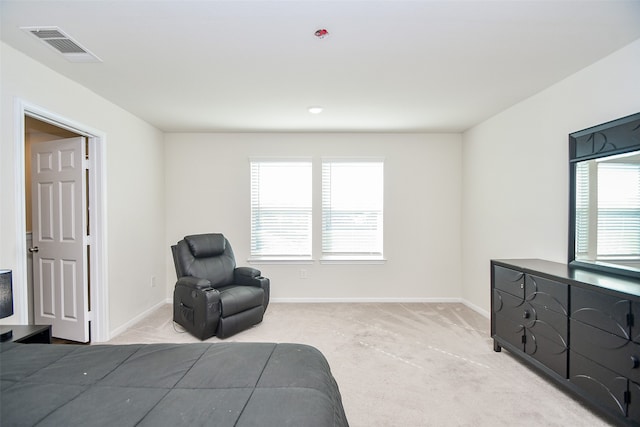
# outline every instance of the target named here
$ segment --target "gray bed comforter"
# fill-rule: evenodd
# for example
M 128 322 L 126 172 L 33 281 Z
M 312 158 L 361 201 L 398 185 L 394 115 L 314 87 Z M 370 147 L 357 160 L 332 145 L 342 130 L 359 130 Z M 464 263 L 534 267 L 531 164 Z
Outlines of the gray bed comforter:
M 177 426 L 184 425 L 281 427 L 286 426 L 348 426 L 338 388 L 324 356 L 314 347 L 296 344 L 244 343 L 113 345 L 61 345 L 1 343 L 0 348 L 0 426 Z

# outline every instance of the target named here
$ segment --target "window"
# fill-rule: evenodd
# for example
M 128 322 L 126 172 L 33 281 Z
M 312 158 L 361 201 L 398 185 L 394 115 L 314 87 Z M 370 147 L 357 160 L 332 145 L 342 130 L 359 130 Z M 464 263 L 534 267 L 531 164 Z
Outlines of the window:
M 589 214 L 590 210 L 590 173 L 589 169 L 592 163 L 588 162 L 579 162 L 576 166 L 576 229 L 576 256 L 585 257 L 595 257 L 589 253 L 590 241 L 590 231 L 591 227 Z
M 640 190 L 640 164 L 631 162 L 611 161 L 601 162 L 591 160 L 578 163 L 576 169 L 576 253 L 577 259 L 600 260 L 613 260 L 636 259 L 640 257 Z
M 383 259 L 383 161 L 330 161 L 324 160 L 322 166 L 322 259 Z
M 604 162 L 598 164 L 598 257 L 638 258 L 640 254 L 640 236 L 638 232 L 640 228 L 640 163 L 610 163 Z
M 256 259 L 311 259 L 312 250 L 312 161 L 269 161 L 251 161 L 251 258 Z

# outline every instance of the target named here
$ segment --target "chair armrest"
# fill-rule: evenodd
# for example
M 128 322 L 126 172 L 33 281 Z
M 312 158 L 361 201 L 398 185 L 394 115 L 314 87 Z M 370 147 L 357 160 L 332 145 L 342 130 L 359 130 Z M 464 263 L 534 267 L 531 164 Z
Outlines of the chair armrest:
M 239 275 L 243 276 L 252 277 L 257 277 L 261 275 L 261 271 L 257 269 L 252 267 L 248 267 L 244 266 L 245 267 L 239 267 L 235 268 L 234 273 L 237 277 Z
M 260 287 L 266 290 L 264 292 L 268 292 L 270 282 L 268 278 L 261 276 L 261 271 L 257 269 L 250 267 L 239 267 L 234 270 L 234 282 L 239 285 Z
M 184 276 L 180 277 L 176 283 L 176 286 L 180 285 L 199 290 L 205 289 L 212 288 L 211 282 L 209 280 L 201 278 L 190 276 Z
M 264 293 L 264 299 L 263 304 L 265 311 L 269 303 L 270 295 L 270 279 L 262 276 L 260 270 L 250 267 L 239 267 L 234 270 L 234 280 L 236 284 L 241 285 L 259 287 L 263 289 Z
M 209 280 L 187 276 L 179 278 L 174 288 L 173 301 L 173 320 L 179 324 L 196 337 L 203 340 L 215 335 L 220 319 L 220 293 L 217 289 L 212 288 Z
M 264 279 L 261 275 L 261 271 L 257 269 L 250 267 L 237 267 L 234 271 L 234 282 L 239 285 L 254 286 L 261 287 Z

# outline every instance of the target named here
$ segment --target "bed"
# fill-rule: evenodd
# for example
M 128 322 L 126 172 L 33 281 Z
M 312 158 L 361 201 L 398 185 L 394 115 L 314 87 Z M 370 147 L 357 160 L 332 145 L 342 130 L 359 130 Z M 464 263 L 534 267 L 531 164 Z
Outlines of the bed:
M 283 427 L 288 426 L 348 426 L 339 390 L 324 356 L 314 347 L 297 344 L 248 343 L 101 345 L 31 344 L 0 343 L 0 425 L 5 426 L 134 426 L 173 426 L 186 425 Z

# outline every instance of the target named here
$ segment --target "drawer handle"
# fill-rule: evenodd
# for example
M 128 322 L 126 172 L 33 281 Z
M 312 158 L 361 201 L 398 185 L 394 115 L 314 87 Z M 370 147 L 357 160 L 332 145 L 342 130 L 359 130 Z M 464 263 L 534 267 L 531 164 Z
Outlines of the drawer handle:
M 632 369 L 636 369 L 636 368 L 640 367 L 640 359 L 636 356 L 631 356 L 632 368 Z

